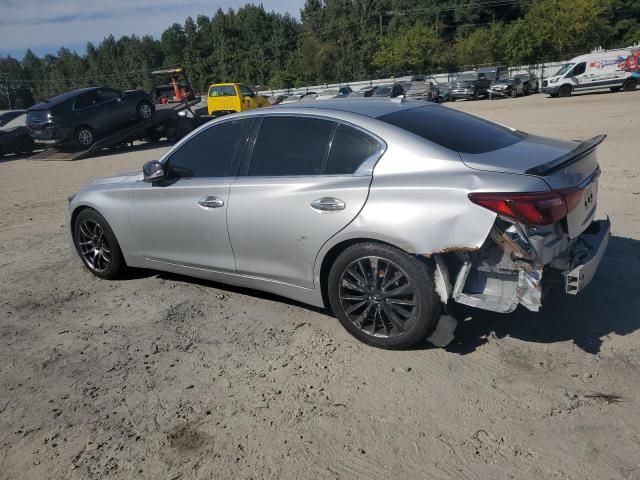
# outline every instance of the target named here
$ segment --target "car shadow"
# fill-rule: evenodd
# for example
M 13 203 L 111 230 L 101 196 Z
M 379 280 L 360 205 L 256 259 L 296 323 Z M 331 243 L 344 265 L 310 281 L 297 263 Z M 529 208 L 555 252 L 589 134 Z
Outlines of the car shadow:
M 168 272 L 135 268 L 137 269 L 131 269 L 124 280 L 133 280 L 151 277 L 155 277 L 167 281 L 182 282 L 194 285 L 198 285 L 219 290 L 229 294 L 232 293 L 245 295 L 286 304 L 306 309 L 314 312 L 332 316 L 332 314 L 328 309 L 320 307 L 316 307 L 272 293 L 254 289 L 232 285 L 204 279 Z
M 502 314 L 472 309 L 463 309 L 464 314 L 458 317 L 459 322 L 455 334 L 455 339 L 445 348 L 450 352 L 465 354 L 473 352 L 480 346 L 488 342 L 489 337 L 510 337 L 529 342 L 548 343 L 571 341 L 587 353 L 595 354 L 600 351 L 604 337 L 610 334 L 629 335 L 640 328 L 640 292 L 637 287 L 640 276 L 640 241 L 618 236 L 612 236 L 598 271 L 592 282 L 582 292 L 575 296 L 552 291 L 545 298 L 540 312 L 531 312 L 522 307 L 510 314 Z
M 620 236 L 612 236 L 598 271 L 592 282 L 579 294 L 575 296 L 552 291 L 543 299 L 543 306 L 539 312 L 531 312 L 522 307 L 509 314 L 501 314 L 459 306 L 454 309 L 458 327 L 450 327 L 454 337 L 445 348 L 449 352 L 465 355 L 472 352 L 489 341 L 489 337 L 498 338 L 512 337 L 523 341 L 537 343 L 550 343 L 570 341 L 587 353 L 595 354 L 599 352 L 605 337 L 610 334 L 629 335 L 640 328 L 640 295 L 636 286 L 640 275 L 640 241 Z M 235 293 L 288 304 L 324 315 L 337 322 L 329 309 L 310 306 L 275 294 L 172 273 L 141 269 L 133 269 L 128 276 L 129 280 L 151 277 L 214 288 L 230 293 Z M 428 340 L 415 345 L 411 350 L 425 350 L 436 348 Z

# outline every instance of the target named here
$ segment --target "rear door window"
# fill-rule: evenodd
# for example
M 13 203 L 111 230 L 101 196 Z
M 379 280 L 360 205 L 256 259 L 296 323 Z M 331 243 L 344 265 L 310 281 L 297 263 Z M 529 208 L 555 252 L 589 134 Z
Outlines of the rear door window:
M 187 141 L 172 154 L 168 161 L 168 173 L 170 178 L 203 178 L 231 176 L 235 174 L 235 160 L 238 156 L 244 141 L 247 138 L 254 120 L 247 119 L 225 122 L 203 130 Z
M 506 147 L 519 141 L 527 135 L 486 120 L 450 108 L 434 105 L 403 110 L 382 116 L 377 119 L 410 132 L 451 150 L 462 153 L 475 154 L 487 152 Z
M 98 100 L 97 91 L 92 91 L 87 93 L 84 93 L 75 98 L 74 107 L 75 110 L 83 109 L 97 104 Z
M 110 101 L 120 98 L 120 92 L 115 90 L 109 89 L 103 89 L 97 92 L 99 101 L 100 103 L 104 103 Z
M 344 125 L 338 126 L 333 139 L 329 156 L 325 168 L 324 173 L 328 175 L 346 175 L 355 173 L 363 162 L 381 150 L 381 146 L 379 142 L 368 134 L 354 128 Z
M 314 118 L 276 116 L 264 117 L 254 147 L 248 172 L 248 176 L 287 176 L 318 175 L 322 174 L 325 160 L 328 154 L 329 144 L 336 123 Z

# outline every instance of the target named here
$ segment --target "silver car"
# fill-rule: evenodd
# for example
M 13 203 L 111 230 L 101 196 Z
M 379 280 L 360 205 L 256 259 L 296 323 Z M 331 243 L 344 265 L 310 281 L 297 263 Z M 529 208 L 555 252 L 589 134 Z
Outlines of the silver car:
M 497 312 L 511 312 L 519 305 L 536 312 L 541 306 L 543 291 L 554 285 L 567 294 L 576 294 L 591 282 L 609 239 L 609 220 L 595 221 L 599 168 L 594 153 L 603 136 L 583 142 L 555 140 L 529 135 L 447 107 L 421 102 L 362 99 L 345 99 L 258 109 L 231 115 L 203 125 L 182 140 L 159 160 L 146 163 L 142 171 L 96 180 L 70 198 L 67 221 L 72 241 L 85 266 L 98 277 L 113 279 L 133 267 L 161 270 L 267 291 L 312 305 L 329 308 L 351 334 L 372 346 L 401 349 L 423 341 L 454 302 Z

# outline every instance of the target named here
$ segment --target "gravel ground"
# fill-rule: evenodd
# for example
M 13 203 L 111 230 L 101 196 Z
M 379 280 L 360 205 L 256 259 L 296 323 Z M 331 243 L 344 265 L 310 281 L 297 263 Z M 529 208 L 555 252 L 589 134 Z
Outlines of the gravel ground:
M 85 272 L 67 244 L 64 223 L 67 196 L 93 177 L 138 168 L 167 149 L 142 147 L 102 157 L 72 162 L 37 161 L 7 157 L 0 161 L 0 479 L 146 478 L 175 480 L 196 478 L 351 479 L 421 478 L 438 479 L 640 479 L 640 297 L 638 287 L 640 267 L 639 93 L 581 95 L 565 99 L 550 99 L 542 95 L 516 99 L 448 104 L 533 133 L 564 138 L 587 138 L 602 132 L 610 136 L 598 151 L 603 173 L 600 184 L 599 213 L 611 216 L 613 236 L 597 277 L 581 296 L 549 298 L 539 315 L 520 310 L 508 315 L 477 313 L 458 326 L 455 340 L 445 349 L 427 348 L 401 352 L 374 350 L 354 340 L 326 313 L 267 294 L 155 272 L 140 272 L 128 281 L 102 281 Z

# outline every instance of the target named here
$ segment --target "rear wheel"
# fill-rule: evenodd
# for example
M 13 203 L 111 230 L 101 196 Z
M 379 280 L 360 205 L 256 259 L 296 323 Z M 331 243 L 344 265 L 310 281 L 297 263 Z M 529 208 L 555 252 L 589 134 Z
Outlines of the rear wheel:
M 637 86 L 637 82 L 636 80 L 632 78 L 628 78 L 624 83 L 622 87 L 623 91 L 631 91 L 635 90 Z
M 392 349 L 408 348 L 425 339 L 435 325 L 440 309 L 440 302 L 435 292 L 432 269 L 420 260 L 394 247 L 375 243 L 359 243 L 344 250 L 332 265 L 327 284 L 329 300 L 334 313 L 343 326 L 355 337 L 367 344 L 378 347 Z
M 76 147 L 80 149 L 87 149 L 91 147 L 96 141 L 94 132 L 90 127 L 86 126 L 79 126 L 75 131 L 73 140 Z
M 150 118 L 153 114 L 153 106 L 147 101 L 143 101 L 145 100 L 139 102 L 136 108 L 136 112 L 138 119 L 142 120 L 146 120 Z
M 78 214 L 73 225 L 73 240 L 77 251 L 88 270 L 95 275 L 104 279 L 114 279 L 123 275 L 126 270 L 126 265 L 117 241 L 114 234 L 106 220 L 96 211 L 92 209 L 85 209 Z
M 572 89 L 570 85 L 564 85 L 559 89 L 558 94 L 558 96 L 563 97 L 567 97 L 571 95 L 572 91 Z

